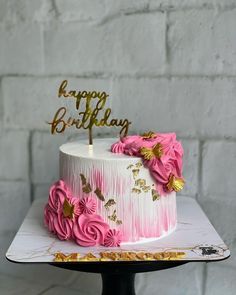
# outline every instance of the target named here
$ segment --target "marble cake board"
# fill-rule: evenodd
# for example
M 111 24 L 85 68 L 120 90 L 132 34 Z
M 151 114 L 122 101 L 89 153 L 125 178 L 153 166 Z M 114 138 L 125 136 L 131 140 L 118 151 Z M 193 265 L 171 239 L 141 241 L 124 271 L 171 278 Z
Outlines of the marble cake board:
M 52 263 L 54 259 L 54 253 L 61 252 L 67 255 L 71 253 L 79 253 L 82 257 L 90 252 L 97 256 L 101 252 L 108 251 L 131 251 L 137 252 L 141 251 L 148 252 L 185 252 L 185 257 L 177 260 L 182 262 L 201 261 L 212 261 L 223 260 L 230 256 L 230 251 L 216 231 L 196 201 L 189 197 L 183 197 L 177 196 L 178 223 L 176 230 L 171 234 L 163 238 L 150 242 L 140 243 L 133 245 L 123 245 L 119 248 L 108 248 L 100 246 L 94 247 L 81 247 L 70 241 L 60 241 L 53 235 L 48 232 L 43 223 L 43 208 L 45 204 L 45 200 L 35 200 L 6 254 L 6 258 L 12 262 L 25 263 Z M 88 263 L 87 261 L 79 263 Z

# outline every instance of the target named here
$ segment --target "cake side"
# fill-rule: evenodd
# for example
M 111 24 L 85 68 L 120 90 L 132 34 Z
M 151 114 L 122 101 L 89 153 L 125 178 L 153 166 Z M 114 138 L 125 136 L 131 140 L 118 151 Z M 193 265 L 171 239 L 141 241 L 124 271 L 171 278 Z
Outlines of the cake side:
M 114 154 L 110 152 L 111 143 L 114 143 L 114 139 L 106 139 L 101 140 L 95 140 L 93 150 L 89 149 L 85 142 L 71 143 L 64 145 L 60 148 L 60 177 L 67 185 L 75 197 L 82 199 L 88 195 L 94 198 L 97 204 L 97 212 L 111 228 L 119 230 L 122 234 L 122 242 L 133 242 L 143 238 L 161 237 L 171 231 L 176 226 L 176 208 L 175 191 L 163 198 L 157 194 L 155 183 L 148 169 L 144 167 L 140 158 L 123 155 Z

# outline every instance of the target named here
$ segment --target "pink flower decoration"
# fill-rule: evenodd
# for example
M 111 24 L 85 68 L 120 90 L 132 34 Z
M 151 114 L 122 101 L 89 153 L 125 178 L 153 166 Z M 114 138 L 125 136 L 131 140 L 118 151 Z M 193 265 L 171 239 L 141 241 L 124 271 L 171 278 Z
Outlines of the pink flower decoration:
M 56 233 L 54 225 L 54 219 L 57 217 L 55 212 L 50 208 L 48 204 L 47 204 L 44 209 L 44 224 L 48 227 L 49 231 L 55 234 Z
M 109 247 L 115 247 L 120 246 L 120 244 L 122 240 L 122 235 L 120 231 L 115 229 L 109 229 L 109 231 L 108 231 L 104 240 L 104 246 Z
M 93 197 L 87 196 L 89 197 L 84 197 L 81 201 L 80 199 L 79 206 L 79 210 L 80 214 L 92 214 L 96 212 L 97 205 L 96 201 Z
M 101 216 L 94 214 L 82 214 L 75 220 L 73 228 L 73 236 L 77 244 L 81 246 L 89 246 L 102 245 L 104 242 L 104 238 L 106 234 L 109 229 L 109 224 L 105 223 Z
M 69 218 L 65 217 L 64 216 L 64 215 L 59 213 L 54 220 L 54 226 L 55 232 L 59 239 L 62 240 L 68 240 L 72 238 L 72 232 L 73 224 L 73 220 Z
M 65 198 L 70 199 L 71 197 L 71 193 L 63 180 L 60 180 L 56 182 L 50 187 L 48 203 L 50 208 L 55 212 L 60 212 L 62 211 L 62 207 L 65 200 Z

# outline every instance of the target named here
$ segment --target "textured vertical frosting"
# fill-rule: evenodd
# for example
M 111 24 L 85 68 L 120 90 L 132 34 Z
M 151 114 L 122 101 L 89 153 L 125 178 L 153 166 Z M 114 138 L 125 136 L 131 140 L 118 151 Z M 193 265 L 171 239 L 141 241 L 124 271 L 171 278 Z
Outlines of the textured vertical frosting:
M 96 212 L 110 228 L 109 233 L 106 237 L 102 237 L 108 246 L 114 245 L 122 240 L 122 242 L 132 242 L 140 240 L 142 238 L 149 238 L 160 237 L 172 231 L 176 225 L 176 195 L 175 190 L 164 196 L 158 195 L 156 183 L 148 168 L 144 166 L 139 157 L 119 154 L 124 147 L 122 143 L 118 143 L 116 148 L 118 153 L 111 153 L 111 146 L 117 140 L 113 139 L 101 139 L 99 140 L 94 140 L 94 145 L 92 149 L 88 146 L 86 141 L 81 141 L 65 144 L 60 147 L 60 177 L 65 183 L 74 197 L 80 200 L 80 207 L 86 215 L 94 210 L 95 206 L 91 200 L 96 200 L 97 206 Z M 84 216 L 81 222 L 85 223 L 86 219 Z M 77 229 L 77 239 L 80 233 Z M 51 215 L 49 214 L 48 220 L 50 221 Z M 85 245 L 87 240 L 83 237 Z M 86 204 L 83 202 L 87 198 Z M 102 239 L 99 235 L 97 239 Z

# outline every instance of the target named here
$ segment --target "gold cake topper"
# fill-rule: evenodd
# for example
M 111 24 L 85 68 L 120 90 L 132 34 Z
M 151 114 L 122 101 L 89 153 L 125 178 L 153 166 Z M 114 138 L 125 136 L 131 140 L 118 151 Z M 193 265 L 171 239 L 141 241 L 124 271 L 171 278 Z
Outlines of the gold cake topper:
M 110 119 L 111 112 L 111 108 L 107 108 L 104 110 L 106 102 L 109 96 L 105 91 L 101 92 L 95 91 L 87 91 L 67 90 L 68 81 L 64 80 L 59 87 L 58 94 L 58 98 L 75 99 L 76 103 L 76 110 L 78 110 L 78 116 L 74 117 L 70 116 L 66 118 L 67 112 L 68 111 L 66 107 L 60 107 L 56 112 L 51 122 L 47 122 L 51 127 L 51 134 L 62 133 L 68 128 L 73 126 L 78 129 L 84 129 L 89 131 L 89 144 L 92 144 L 92 129 L 94 126 L 99 127 L 122 127 L 120 131 L 120 136 L 122 137 L 127 135 L 129 127 L 131 123 L 128 119 Z M 81 111 L 80 109 L 82 102 L 85 102 L 85 110 Z M 93 108 L 91 103 L 95 103 L 95 107 Z M 103 109 L 104 111 L 103 115 L 100 114 Z

